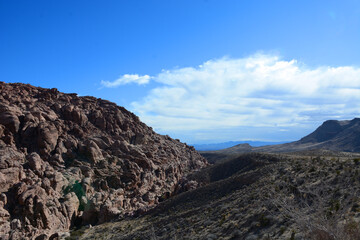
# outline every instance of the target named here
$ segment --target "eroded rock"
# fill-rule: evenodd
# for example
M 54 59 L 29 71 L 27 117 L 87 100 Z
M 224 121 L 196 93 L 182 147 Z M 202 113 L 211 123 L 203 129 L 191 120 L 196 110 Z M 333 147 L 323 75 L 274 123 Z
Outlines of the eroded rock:
M 79 97 L 75 94 L 63 94 L 54 89 L 43 89 L 24 84 L 10 84 L 0 83 L 0 234 L 0 239 L 54 239 L 67 233 L 74 224 L 97 224 L 124 215 L 130 215 L 136 212 L 143 212 L 155 206 L 163 196 L 171 195 L 177 188 L 179 180 L 187 173 L 207 165 L 206 161 L 191 147 L 165 136 L 159 135 L 140 121 L 137 116 L 111 102 L 93 97 Z M 192 189 L 194 185 L 188 184 L 183 188 Z

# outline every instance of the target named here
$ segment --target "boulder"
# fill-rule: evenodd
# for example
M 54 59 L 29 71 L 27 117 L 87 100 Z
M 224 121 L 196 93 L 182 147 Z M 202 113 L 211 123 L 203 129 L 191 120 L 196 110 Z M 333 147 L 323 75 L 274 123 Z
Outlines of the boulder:
M 13 133 L 15 133 L 19 130 L 20 122 L 18 118 L 15 114 L 16 113 L 10 112 L 0 112 L 0 124 L 2 124 L 8 130 Z

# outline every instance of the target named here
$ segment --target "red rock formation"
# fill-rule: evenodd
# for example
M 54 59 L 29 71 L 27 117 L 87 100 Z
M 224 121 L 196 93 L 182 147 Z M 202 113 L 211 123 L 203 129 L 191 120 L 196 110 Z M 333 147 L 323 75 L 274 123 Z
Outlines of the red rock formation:
M 131 214 L 137 211 L 144 211 L 157 204 L 159 200 L 173 193 L 180 179 L 187 173 L 207 165 L 206 161 L 191 147 L 169 137 L 157 134 L 138 119 L 135 115 L 111 102 L 93 97 L 79 97 L 75 94 L 63 94 L 54 89 L 45 89 L 23 84 L 10 84 L 0 83 L 0 234 L 0 239 L 36 239 L 45 239 L 61 235 L 75 224 L 95 224 L 105 222 L 125 214 Z

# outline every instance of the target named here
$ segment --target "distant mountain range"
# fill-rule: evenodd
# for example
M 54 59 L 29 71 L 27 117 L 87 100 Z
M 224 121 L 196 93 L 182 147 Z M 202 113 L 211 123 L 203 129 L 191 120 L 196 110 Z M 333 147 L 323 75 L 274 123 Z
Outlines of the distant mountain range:
M 352 120 L 343 120 L 345 121 L 330 120 L 326 121 L 313 132 L 297 141 L 282 144 L 253 147 L 247 144 L 242 143 L 226 149 L 220 150 L 219 152 L 228 154 L 246 152 L 292 152 L 313 150 L 317 149 L 326 150 L 348 152 L 360 152 L 360 118 L 355 118 Z
M 196 150 L 201 151 L 211 151 L 220 150 L 228 148 L 241 144 L 248 144 L 252 146 L 253 147 L 258 147 L 268 145 L 272 145 L 285 143 L 287 142 L 274 142 L 256 141 L 230 141 L 226 142 L 219 143 L 205 144 L 193 144 Z

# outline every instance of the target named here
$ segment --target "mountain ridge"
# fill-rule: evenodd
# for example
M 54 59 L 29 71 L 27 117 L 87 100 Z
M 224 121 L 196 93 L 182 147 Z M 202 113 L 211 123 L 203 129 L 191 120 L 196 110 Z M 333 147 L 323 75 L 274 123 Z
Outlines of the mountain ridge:
M 257 152 L 270 152 L 274 153 L 279 152 L 291 152 L 315 150 L 326 150 L 344 152 L 360 152 L 360 118 L 355 118 L 351 120 L 327 120 L 314 131 L 297 141 L 281 144 L 257 147 L 253 147 L 241 144 L 225 149 L 217 151 L 219 153 L 232 153 Z

